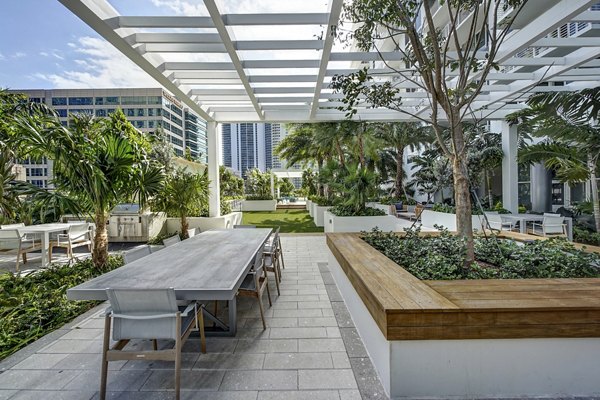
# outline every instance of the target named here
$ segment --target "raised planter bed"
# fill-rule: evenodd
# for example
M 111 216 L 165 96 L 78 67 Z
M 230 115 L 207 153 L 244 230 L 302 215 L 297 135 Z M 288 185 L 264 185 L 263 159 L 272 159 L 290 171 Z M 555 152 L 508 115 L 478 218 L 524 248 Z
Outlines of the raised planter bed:
M 369 231 L 376 227 L 383 231 L 402 231 L 402 227 L 401 224 L 397 218 L 389 215 L 379 216 L 361 216 L 341 217 L 333 215 L 330 211 L 324 211 L 324 232 L 354 232 Z
M 426 209 L 421 213 L 421 222 L 422 226 L 432 228 L 436 225 L 439 225 L 444 227 L 450 231 L 456 231 L 457 227 L 456 218 L 456 214 L 439 212 Z M 473 230 L 481 231 L 483 224 L 483 216 L 473 215 L 472 218 L 472 222 Z
M 242 211 L 276 211 L 277 207 L 277 200 L 242 200 Z
M 367 208 L 368 207 L 379 209 L 385 212 L 386 214 L 391 215 L 391 206 L 389 205 L 384 204 L 375 202 L 370 202 L 366 203 Z
M 311 205 L 312 207 L 312 201 L 307 199 L 306 202 L 305 206 L 307 211 L 309 211 L 310 214 Z
M 217 217 L 188 217 L 189 229 L 200 228 L 201 231 L 205 231 L 213 229 L 231 229 L 234 225 L 238 225 L 242 223 L 242 212 L 234 212 L 229 214 Z M 166 225 L 166 233 L 169 235 L 174 234 L 181 231 L 181 224 L 179 218 L 168 218 Z
M 325 212 L 331 208 L 331 206 L 320 206 L 314 203 L 313 204 L 313 218 L 314 222 L 317 227 L 323 227 L 324 225 L 325 220 L 324 216 Z
M 329 267 L 385 388 L 393 399 L 409 397 L 457 397 L 468 398 L 534 396 L 597 396 L 600 392 L 597 376 L 600 366 L 597 350 L 600 346 L 600 279 L 552 279 L 421 281 L 396 264 L 362 240 L 358 234 L 328 233 L 327 238 L 329 249 Z

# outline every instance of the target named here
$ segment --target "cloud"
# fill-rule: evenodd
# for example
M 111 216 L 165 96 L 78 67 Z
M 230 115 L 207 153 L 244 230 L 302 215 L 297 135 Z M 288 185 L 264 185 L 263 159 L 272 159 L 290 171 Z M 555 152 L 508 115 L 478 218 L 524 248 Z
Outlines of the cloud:
M 0 60 L 4 60 L 5 58 L 5 57 L 1 52 L 0 54 Z
M 26 55 L 26 53 L 22 52 L 17 52 L 13 54 L 12 53 L 11 58 L 12 58 L 16 59 L 25 57 Z
M 159 87 L 159 84 L 128 59 L 109 43 L 102 39 L 90 37 L 82 37 L 70 47 L 75 48 L 75 53 L 78 57 L 70 64 L 73 69 L 53 74 L 38 73 L 34 74 L 35 78 L 50 82 L 56 88 L 101 88 L 124 87 Z M 50 55 L 63 60 L 60 55 L 52 53 Z M 80 68 L 73 68 L 74 65 Z
M 58 51 L 59 50 L 51 50 L 53 51 L 49 53 L 45 51 L 43 51 L 39 53 L 41 56 L 48 57 L 52 56 L 60 60 L 64 60 L 64 57 L 59 54 Z

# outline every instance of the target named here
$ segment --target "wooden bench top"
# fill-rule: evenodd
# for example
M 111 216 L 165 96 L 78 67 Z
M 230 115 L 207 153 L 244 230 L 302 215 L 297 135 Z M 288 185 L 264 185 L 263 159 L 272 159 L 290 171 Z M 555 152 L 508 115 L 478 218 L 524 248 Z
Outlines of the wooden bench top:
M 327 233 L 327 242 L 330 249 L 386 338 L 392 340 L 515 338 L 556 337 L 600 337 L 600 279 L 548 279 L 421 281 L 399 266 L 361 239 L 359 234 L 339 233 Z

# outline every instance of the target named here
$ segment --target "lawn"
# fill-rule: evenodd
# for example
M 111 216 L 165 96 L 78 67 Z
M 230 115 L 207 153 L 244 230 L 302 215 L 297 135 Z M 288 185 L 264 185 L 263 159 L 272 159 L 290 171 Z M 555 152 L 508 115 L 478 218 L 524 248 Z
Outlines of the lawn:
M 250 225 L 255 225 L 260 228 L 271 228 L 279 226 L 281 227 L 281 233 L 317 232 L 323 232 L 323 227 L 316 227 L 308 212 L 304 210 L 285 209 L 272 212 L 243 212 L 243 224 Z

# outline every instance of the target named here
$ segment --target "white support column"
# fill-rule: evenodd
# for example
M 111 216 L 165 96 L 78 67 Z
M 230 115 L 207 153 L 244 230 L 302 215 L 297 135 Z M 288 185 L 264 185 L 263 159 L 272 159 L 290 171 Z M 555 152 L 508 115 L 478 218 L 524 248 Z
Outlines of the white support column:
M 208 175 L 210 180 L 209 189 L 209 217 L 216 217 L 220 216 L 220 193 L 219 170 L 220 159 L 219 158 L 220 150 L 219 152 L 220 143 L 218 131 L 216 122 L 207 122 L 207 136 L 208 158 Z
M 275 189 L 274 178 L 274 174 L 270 171 L 269 170 L 270 174 L 270 178 L 271 192 L 272 197 L 275 198 Z
M 506 121 L 494 121 L 494 123 L 500 125 L 502 137 L 502 148 L 504 155 L 502 166 L 502 197 L 503 207 L 515 214 L 518 213 L 518 169 L 517 160 L 518 140 L 517 125 L 510 126 Z

